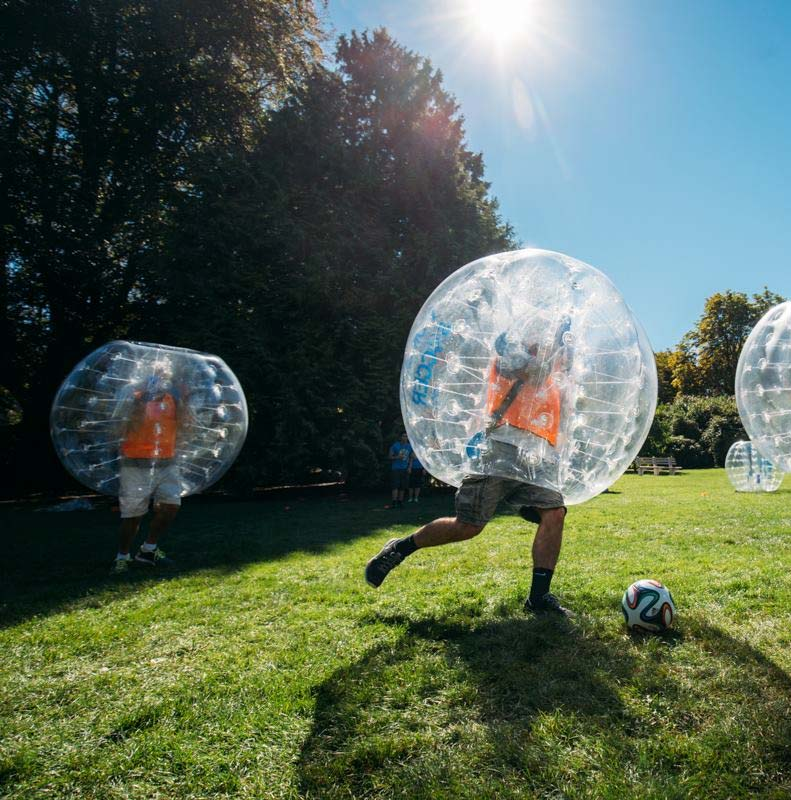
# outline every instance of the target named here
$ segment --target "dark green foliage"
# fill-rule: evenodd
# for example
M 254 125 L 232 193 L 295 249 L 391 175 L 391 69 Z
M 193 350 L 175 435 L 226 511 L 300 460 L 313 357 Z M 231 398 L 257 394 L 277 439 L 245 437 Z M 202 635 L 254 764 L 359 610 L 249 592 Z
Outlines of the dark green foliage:
M 265 189 L 260 202 L 261 226 L 267 228 L 271 252 L 259 266 L 259 280 L 266 276 L 265 292 L 253 291 L 253 322 L 264 334 L 275 371 L 266 388 L 275 430 L 256 433 L 274 441 L 283 480 L 301 480 L 310 469 L 338 469 L 355 483 L 376 483 L 383 449 L 382 431 L 388 432 L 399 419 L 398 381 L 404 343 L 416 312 L 439 281 L 463 263 L 513 245 L 509 227 L 501 225 L 482 175 L 481 157 L 466 150 L 456 104 L 442 89 L 440 76 L 427 62 L 396 44 L 383 30 L 339 40 L 334 73 L 320 67 L 271 119 L 269 128 L 257 147 L 251 167 Z
M 728 449 L 735 441 L 748 438 L 741 424 L 734 398 L 726 396 L 703 398 L 705 397 L 677 396 L 672 403 L 659 405 L 649 435 L 641 452 L 642 455 L 673 455 L 683 468 L 723 466 Z
M 202 193 L 207 165 L 232 163 L 264 121 L 266 105 L 279 101 L 317 56 L 317 20 L 311 0 L 144 0 L 135 3 L 128 0 L 15 0 L 0 8 L 0 189 L 3 272 L 0 312 L 3 340 L 2 382 L 23 408 L 23 447 L 12 455 L 16 477 L 41 482 L 46 474 L 48 408 L 57 385 L 74 362 L 105 341 L 139 331 L 152 332 L 151 310 L 164 302 L 160 286 L 176 283 L 166 247 L 177 209 L 199 196 L 205 213 L 213 199 Z M 36 464 L 24 463 L 30 453 Z
M 134 338 L 213 351 L 226 360 L 246 387 L 251 415 L 250 437 L 229 485 L 268 484 L 338 470 L 357 483 L 377 482 L 386 433 L 399 421 L 398 378 L 404 340 L 418 307 L 441 279 L 469 260 L 513 246 L 512 236 L 489 196 L 481 156 L 466 149 L 458 109 L 429 63 L 399 46 L 383 31 L 340 39 L 333 71 L 317 66 L 317 21 L 312 3 L 301 0 L 164 0 L 157 2 L 11 2 L 0 12 L 4 39 L 0 42 L 3 241 L 2 323 L 4 336 L 3 395 L 22 409 L 22 423 L 3 430 L 2 450 L 20 489 L 64 480 L 47 440 L 47 412 L 57 385 L 80 357 L 111 338 Z
M 440 77 L 426 61 L 398 46 L 383 30 L 339 41 L 334 72 L 319 66 L 270 118 L 248 153 L 230 164 L 206 165 L 203 190 L 178 207 L 165 249 L 167 260 L 159 296 L 168 299 L 152 311 L 162 337 L 223 353 L 246 387 L 253 413 L 250 438 L 236 470 L 249 483 L 292 482 L 341 474 L 356 485 L 378 484 L 386 435 L 400 420 L 398 381 L 404 343 L 416 312 L 439 281 L 464 262 L 513 245 L 510 229 L 499 222 L 494 201 L 488 199 L 480 157 L 467 151 L 453 100 L 442 90 Z

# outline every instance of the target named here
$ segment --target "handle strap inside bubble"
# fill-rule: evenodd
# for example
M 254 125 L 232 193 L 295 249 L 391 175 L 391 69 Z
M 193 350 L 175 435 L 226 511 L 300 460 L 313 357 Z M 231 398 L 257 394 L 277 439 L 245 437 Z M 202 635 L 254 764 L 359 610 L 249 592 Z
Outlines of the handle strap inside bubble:
M 515 400 L 525 383 L 525 379 L 520 378 L 515 380 L 508 392 L 499 405 L 490 414 L 490 422 L 486 429 L 490 430 L 500 425 L 503 418 Z

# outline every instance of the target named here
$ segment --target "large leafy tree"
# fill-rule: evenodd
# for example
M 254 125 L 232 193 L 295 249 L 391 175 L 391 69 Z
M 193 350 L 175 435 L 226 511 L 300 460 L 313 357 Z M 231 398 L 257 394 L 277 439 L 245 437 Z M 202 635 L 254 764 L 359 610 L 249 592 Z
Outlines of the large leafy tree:
M 0 189 L 3 272 L 0 288 L 0 324 L 4 340 L 2 372 L 5 389 L 21 403 L 28 451 L 38 449 L 29 441 L 46 431 L 46 410 L 58 381 L 73 363 L 96 344 L 125 333 L 162 301 L 163 254 L 175 211 L 186 202 L 210 206 L 213 199 L 204 192 L 212 187 L 197 177 L 211 164 L 226 162 L 251 143 L 268 109 L 282 100 L 317 57 L 318 24 L 312 1 L 308 0 L 13 0 L 0 8 Z
M 384 438 L 399 422 L 398 379 L 406 334 L 420 304 L 445 275 L 473 258 L 513 246 L 511 229 L 502 223 L 483 176 L 482 157 L 467 149 L 459 110 L 430 63 L 396 44 L 384 31 L 341 38 L 332 70 L 316 64 L 305 70 L 313 54 L 315 19 L 308 3 L 228 0 L 224 2 L 64 4 L 52 6 L 62 14 L 101 10 L 105 23 L 46 42 L 69 98 L 50 105 L 57 124 L 40 111 L 39 128 L 56 131 L 49 158 L 63 193 L 48 218 L 37 210 L 42 197 L 23 184 L 22 170 L 43 177 L 42 154 L 31 145 L 39 134 L 3 131 L 23 158 L 10 174 L 17 192 L 5 218 L 12 237 L 4 272 L 11 285 L 6 315 L 17 341 L 15 394 L 24 400 L 26 419 L 42 422 L 56 382 L 79 356 L 111 336 L 124 335 L 219 352 L 239 375 L 247 392 L 253 424 L 235 476 L 245 484 L 304 478 L 310 471 L 336 467 L 356 480 L 376 480 Z M 88 88 L 104 87 L 84 133 L 71 63 L 82 55 L 95 53 Z M 81 189 L 90 141 L 101 144 L 97 188 L 91 193 Z M 34 105 L 50 91 L 20 86 L 19 97 L 32 92 Z M 40 45 L 30 45 L 27 58 L 41 67 Z M 60 235 L 59 259 L 52 262 L 54 228 Z M 278 68 L 262 58 L 274 46 Z M 50 24 L 34 40 L 52 36 Z
M 312 470 L 337 469 L 354 481 L 376 482 L 385 438 L 400 422 L 398 380 L 406 335 L 419 307 L 440 280 L 468 260 L 513 246 L 511 231 L 500 220 L 484 176 L 481 156 L 468 150 L 457 105 L 442 87 L 441 75 L 427 61 L 401 47 L 385 31 L 340 38 L 333 68 L 318 66 L 269 119 L 243 169 L 208 166 L 202 176 L 218 201 L 209 208 L 195 202 L 181 205 L 168 246 L 168 300 L 154 311 L 169 340 L 181 338 L 229 353 L 247 389 L 254 423 L 236 474 L 246 481 L 304 480 Z
M 783 301 L 783 297 L 765 289 L 762 293 L 753 295 L 752 300 L 744 293 L 728 291 L 714 294 L 706 300 L 703 314 L 696 325 L 683 339 L 670 358 L 674 386 L 680 394 L 717 396 L 733 394 L 736 369 L 741 350 L 754 325 L 769 308 Z
M 671 403 L 677 394 L 672 384 L 673 376 L 674 353 L 670 350 L 664 350 L 655 353 L 655 357 L 658 380 L 658 404 Z
M 256 156 L 263 196 L 261 228 L 267 228 L 265 250 L 271 254 L 258 276 L 262 287 L 253 313 L 261 330 L 268 331 L 272 374 L 262 390 L 268 401 L 268 433 L 260 433 L 277 449 L 280 466 L 292 477 L 316 464 L 338 468 L 357 479 L 374 480 L 382 441 L 400 421 L 398 379 L 408 330 L 420 305 L 443 277 L 472 258 L 509 248 L 514 243 L 510 228 L 501 222 L 483 175 L 482 157 L 468 150 L 456 102 L 443 88 L 441 76 L 428 61 L 401 47 L 384 30 L 339 39 L 334 70 L 319 68 L 273 118 Z

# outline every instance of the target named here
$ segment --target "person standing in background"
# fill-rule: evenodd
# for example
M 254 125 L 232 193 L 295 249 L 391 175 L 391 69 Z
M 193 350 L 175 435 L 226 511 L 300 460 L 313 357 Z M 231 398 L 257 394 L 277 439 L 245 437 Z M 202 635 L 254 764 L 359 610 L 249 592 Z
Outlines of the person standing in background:
M 425 469 L 413 450 L 411 457 L 408 470 L 409 474 L 408 485 L 408 503 L 418 503 L 421 489 L 424 485 L 425 479 Z
M 388 455 L 391 465 L 391 495 L 393 508 L 399 507 L 403 505 L 404 496 L 408 486 L 410 458 L 412 454 L 412 449 L 405 431 L 391 447 Z

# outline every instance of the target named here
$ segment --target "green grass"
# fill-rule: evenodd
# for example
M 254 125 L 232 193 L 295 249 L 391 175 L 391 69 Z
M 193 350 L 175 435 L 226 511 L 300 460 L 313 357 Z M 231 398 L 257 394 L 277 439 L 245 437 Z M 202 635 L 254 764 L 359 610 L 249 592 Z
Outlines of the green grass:
M 0 796 L 7 798 L 657 798 L 791 798 L 791 479 L 773 496 L 736 495 L 720 469 L 668 477 L 625 477 L 607 494 L 569 512 L 564 548 L 553 587 L 579 615 L 572 624 L 526 618 L 520 610 L 529 585 L 531 525 L 504 513 L 472 542 L 416 553 L 375 592 L 362 582 L 362 566 L 386 539 L 452 509 L 447 493 L 392 512 L 376 498 L 334 496 L 251 503 L 187 502 L 165 548 L 180 561 L 180 571 L 159 579 L 138 571 L 125 580 L 104 577 L 114 551 L 116 522 L 108 507 L 92 513 L 44 514 L 23 508 L 0 510 L 3 546 L 0 646 Z M 640 577 L 659 577 L 671 587 L 679 610 L 676 627 L 667 636 L 629 637 L 618 606 L 625 586 Z

